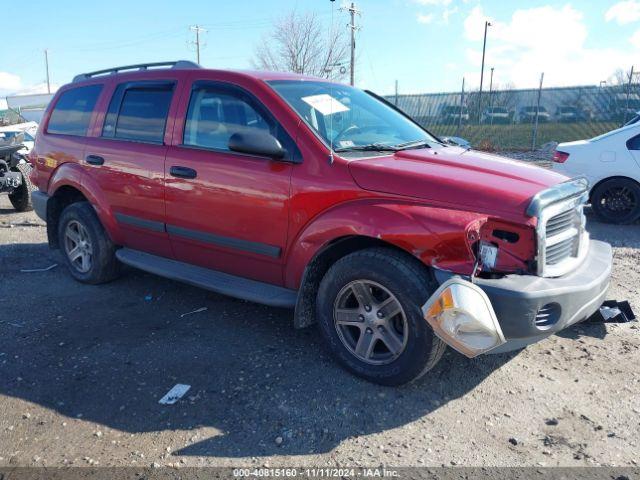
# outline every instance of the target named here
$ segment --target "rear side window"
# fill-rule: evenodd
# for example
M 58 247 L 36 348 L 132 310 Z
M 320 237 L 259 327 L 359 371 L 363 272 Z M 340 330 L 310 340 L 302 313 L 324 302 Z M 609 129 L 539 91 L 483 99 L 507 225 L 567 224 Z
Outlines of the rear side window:
M 172 97 L 174 84 L 169 82 L 148 84 L 123 84 L 117 88 L 111 101 L 102 132 L 103 137 L 151 143 L 163 143 L 165 127 Z
M 81 136 L 86 136 L 92 112 L 102 89 L 102 85 L 92 85 L 71 89 L 61 94 L 52 111 L 47 128 L 47 133 L 58 134 Z
M 633 137 L 626 142 L 627 148 L 630 150 L 640 150 L 640 135 Z

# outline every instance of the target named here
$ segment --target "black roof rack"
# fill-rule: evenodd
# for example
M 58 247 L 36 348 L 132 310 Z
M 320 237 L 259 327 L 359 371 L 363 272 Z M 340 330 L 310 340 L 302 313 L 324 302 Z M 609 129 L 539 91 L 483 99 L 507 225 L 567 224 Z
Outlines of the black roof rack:
M 173 69 L 187 69 L 202 68 L 199 64 L 185 60 L 161 62 L 123 66 L 91 72 L 80 74 L 73 78 L 73 82 L 77 82 L 89 79 L 97 76 L 106 75 L 110 75 L 128 71 L 142 71 L 147 70 L 150 68 L 165 67 Z

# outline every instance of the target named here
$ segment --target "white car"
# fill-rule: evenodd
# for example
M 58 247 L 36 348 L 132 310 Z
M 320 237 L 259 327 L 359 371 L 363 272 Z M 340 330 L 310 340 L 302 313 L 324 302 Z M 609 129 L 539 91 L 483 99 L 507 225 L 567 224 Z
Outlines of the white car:
M 553 169 L 569 177 L 583 176 L 588 179 L 590 187 L 590 200 L 594 212 L 602 221 L 621 224 L 630 223 L 640 219 L 640 123 L 635 123 L 612 131 L 591 139 L 558 144 L 553 159 Z

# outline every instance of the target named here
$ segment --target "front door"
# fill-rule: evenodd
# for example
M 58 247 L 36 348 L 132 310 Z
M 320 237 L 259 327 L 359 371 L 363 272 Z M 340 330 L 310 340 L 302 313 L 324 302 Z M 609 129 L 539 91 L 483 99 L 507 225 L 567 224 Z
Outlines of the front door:
M 182 135 L 182 144 L 169 147 L 165 164 L 166 192 L 166 225 L 175 256 L 179 260 L 217 270 L 274 284 L 282 284 L 282 257 L 287 238 L 291 172 L 296 149 L 292 140 L 258 100 L 244 90 L 224 83 L 203 81 L 194 83 L 191 91 L 183 129 L 177 136 Z M 236 132 L 247 132 L 255 129 L 264 130 L 276 136 L 288 151 L 288 157 L 278 161 L 268 158 L 232 152 L 228 147 L 229 138 Z M 177 128 L 183 127 L 177 122 Z

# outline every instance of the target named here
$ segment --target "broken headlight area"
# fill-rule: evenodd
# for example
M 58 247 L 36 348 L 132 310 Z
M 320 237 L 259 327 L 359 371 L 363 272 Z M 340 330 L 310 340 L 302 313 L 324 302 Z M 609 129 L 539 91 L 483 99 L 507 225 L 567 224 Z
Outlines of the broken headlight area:
M 463 279 L 455 277 L 442 284 L 424 305 L 422 309 L 425 320 L 430 324 L 437 336 L 453 348 L 469 358 L 485 353 L 505 343 L 506 341 L 490 301 L 485 292 L 477 286 Z
M 485 223 L 481 225 L 476 236 L 476 241 L 472 243 L 471 247 L 478 262 L 478 271 L 480 276 L 491 276 L 510 273 L 527 274 L 535 272 L 535 262 L 536 242 L 535 231 L 532 226 L 514 224 L 489 218 Z

